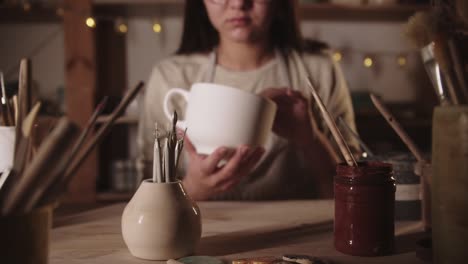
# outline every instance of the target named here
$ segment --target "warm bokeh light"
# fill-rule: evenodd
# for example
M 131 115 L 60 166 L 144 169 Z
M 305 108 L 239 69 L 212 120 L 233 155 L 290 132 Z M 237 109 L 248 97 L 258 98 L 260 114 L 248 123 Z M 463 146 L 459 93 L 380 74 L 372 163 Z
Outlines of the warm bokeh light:
M 400 67 L 402 67 L 406 66 L 407 62 L 407 60 L 406 56 L 402 55 L 399 55 L 397 59 L 397 62 Z
M 340 62 L 342 60 L 343 56 L 341 52 L 338 51 L 333 53 L 333 58 L 335 62 Z
M 152 27 L 154 32 L 156 33 L 160 33 L 162 31 L 162 27 L 160 23 L 155 22 L 153 25 L 153 27 Z
M 373 62 L 374 63 L 372 58 L 370 57 L 365 57 L 363 63 L 365 67 L 369 68 L 373 66 Z
M 127 33 L 128 29 L 127 25 L 123 23 L 120 23 L 117 28 L 118 32 L 123 34 Z
M 86 25 L 90 28 L 95 28 L 96 26 L 96 22 L 94 18 L 92 17 L 88 17 L 86 20 Z

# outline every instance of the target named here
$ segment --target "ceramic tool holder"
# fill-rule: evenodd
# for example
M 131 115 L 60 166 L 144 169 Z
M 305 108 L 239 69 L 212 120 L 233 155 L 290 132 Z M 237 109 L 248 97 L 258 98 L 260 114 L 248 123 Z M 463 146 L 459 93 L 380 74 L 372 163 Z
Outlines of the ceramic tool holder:
M 432 149 L 432 236 L 434 259 L 434 263 L 440 264 L 451 263 L 465 263 L 468 258 L 468 252 L 467 248 L 468 240 L 468 165 L 468 106 L 450 106 L 448 107 L 436 107 L 433 118 Z
M 131 254 L 136 257 L 149 260 L 163 260 L 174 259 L 193 254 L 201 236 L 201 224 L 200 211 L 197 205 L 187 194 L 184 190 L 180 181 L 167 183 L 158 183 L 151 180 L 144 180 L 137 191 L 125 208 L 122 217 L 122 234 L 125 242 Z

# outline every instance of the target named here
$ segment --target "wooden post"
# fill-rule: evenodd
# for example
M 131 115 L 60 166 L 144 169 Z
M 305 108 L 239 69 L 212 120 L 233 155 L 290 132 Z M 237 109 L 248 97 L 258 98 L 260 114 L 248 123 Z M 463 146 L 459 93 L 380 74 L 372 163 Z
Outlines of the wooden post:
M 96 91 L 96 73 L 95 40 L 94 31 L 85 24 L 86 16 L 91 15 L 92 7 L 92 0 L 64 0 L 66 9 L 64 17 L 65 65 L 65 80 L 66 86 L 65 90 L 66 112 L 69 118 L 83 128 L 87 120 L 91 116 L 95 105 Z M 96 181 L 98 169 L 97 155 L 97 151 L 94 150 L 76 173 L 70 185 L 66 199 L 67 202 L 76 203 L 91 203 L 96 201 Z

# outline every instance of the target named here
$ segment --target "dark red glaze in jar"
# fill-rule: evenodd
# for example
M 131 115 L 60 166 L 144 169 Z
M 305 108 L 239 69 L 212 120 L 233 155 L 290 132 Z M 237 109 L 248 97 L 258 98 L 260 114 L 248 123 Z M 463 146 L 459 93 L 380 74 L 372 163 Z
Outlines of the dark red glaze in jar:
M 393 177 L 393 169 L 391 164 L 379 162 L 360 162 L 356 168 L 345 164 L 339 164 L 336 169 L 337 174 L 334 179 L 335 205 L 334 238 L 334 242 L 335 248 L 339 251 L 350 255 L 361 256 L 372 256 L 387 255 L 393 252 L 394 248 L 394 223 L 395 181 Z

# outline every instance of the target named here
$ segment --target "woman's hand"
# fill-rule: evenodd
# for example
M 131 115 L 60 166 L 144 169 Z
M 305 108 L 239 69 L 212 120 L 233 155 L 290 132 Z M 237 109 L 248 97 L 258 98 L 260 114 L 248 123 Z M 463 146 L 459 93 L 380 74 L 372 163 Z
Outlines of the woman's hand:
M 187 137 L 185 139 L 185 148 L 189 156 L 189 164 L 187 174 L 183 180 L 184 187 L 190 196 L 196 200 L 204 200 L 208 199 L 214 195 L 228 191 L 237 184 L 245 176 L 249 173 L 260 159 L 264 152 L 263 148 L 259 147 L 253 148 L 244 145 L 236 149 L 230 149 L 225 147 L 221 147 L 217 149 L 211 154 L 207 156 L 198 154 L 195 148 Z M 219 166 L 220 162 L 224 160 L 228 162 L 223 166 Z
M 311 115 L 309 102 L 300 92 L 287 88 L 270 88 L 263 91 L 263 92 L 259 94 L 274 101 L 278 107 L 273 127 L 273 131 L 280 136 L 286 138 L 299 146 L 307 144 L 314 136 L 315 126 L 314 120 Z

